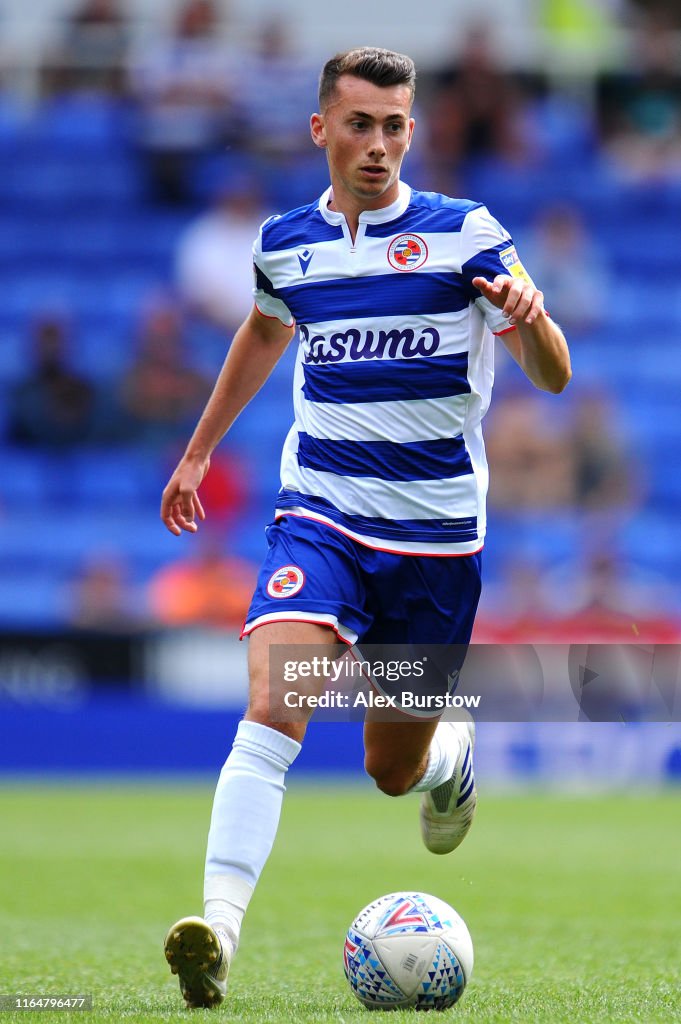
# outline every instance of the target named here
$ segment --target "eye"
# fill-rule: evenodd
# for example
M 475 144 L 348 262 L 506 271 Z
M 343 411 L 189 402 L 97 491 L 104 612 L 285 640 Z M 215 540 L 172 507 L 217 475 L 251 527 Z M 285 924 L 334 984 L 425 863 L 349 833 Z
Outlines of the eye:
M 351 122 L 352 127 L 358 130 L 363 130 L 367 127 L 366 122 L 359 120 Z

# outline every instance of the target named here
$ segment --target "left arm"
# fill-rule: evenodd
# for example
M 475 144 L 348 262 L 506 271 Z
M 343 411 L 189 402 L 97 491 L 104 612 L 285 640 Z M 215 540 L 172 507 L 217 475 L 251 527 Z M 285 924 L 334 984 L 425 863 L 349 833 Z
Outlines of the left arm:
M 510 353 L 528 378 L 537 388 L 556 394 L 562 392 L 571 378 L 571 367 L 568 346 L 562 331 L 546 314 L 543 304 L 543 295 L 528 278 L 499 274 L 491 282 L 480 276 L 473 278 L 472 284 L 507 317 L 509 326 L 517 328 L 504 334 L 502 340 Z

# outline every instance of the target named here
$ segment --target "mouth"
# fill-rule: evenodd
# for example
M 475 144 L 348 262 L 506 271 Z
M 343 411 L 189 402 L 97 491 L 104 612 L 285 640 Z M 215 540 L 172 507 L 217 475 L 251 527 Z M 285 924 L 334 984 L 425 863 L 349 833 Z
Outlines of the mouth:
M 388 170 L 385 166 L 379 165 L 367 165 L 360 168 L 360 173 L 367 178 L 371 180 L 379 180 L 387 176 Z

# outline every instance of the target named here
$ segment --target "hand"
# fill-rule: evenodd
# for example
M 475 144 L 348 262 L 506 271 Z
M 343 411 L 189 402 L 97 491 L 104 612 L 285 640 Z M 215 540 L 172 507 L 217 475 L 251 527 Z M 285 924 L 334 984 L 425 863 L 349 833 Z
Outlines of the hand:
M 195 534 L 198 529 L 196 518 L 202 521 L 206 519 L 197 491 L 209 468 L 209 460 L 199 462 L 182 459 L 163 492 L 160 515 L 168 530 L 176 536 L 180 536 L 182 530 Z
M 544 297 L 542 292 L 537 289 L 529 279 L 518 278 L 507 275 L 497 275 L 492 282 L 480 276 L 473 278 L 472 283 L 482 294 L 498 308 L 502 309 L 503 315 L 509 319 L 509 326 L 514 326 L 519 322 L 530 325 L 535 321 L 538 315 L 544 311 L 543 301 Z

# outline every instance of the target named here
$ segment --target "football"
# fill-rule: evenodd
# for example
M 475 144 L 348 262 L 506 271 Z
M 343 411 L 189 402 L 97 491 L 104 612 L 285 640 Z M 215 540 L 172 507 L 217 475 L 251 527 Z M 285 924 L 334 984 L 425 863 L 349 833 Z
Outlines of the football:
M 423 1010 L 444 1010 L 456 1004 L 471 978 L 474 957 L 472 940 L 465 922 L 453 908 L 437 897 L 419 892 L 399 892 L 382 896 L 364 908 L 356 917 L 347 932 L 343 954 L 344 970 L 353 992 L 364 1005 L 372 1009 L 394 1009 L 412 1007 Z

